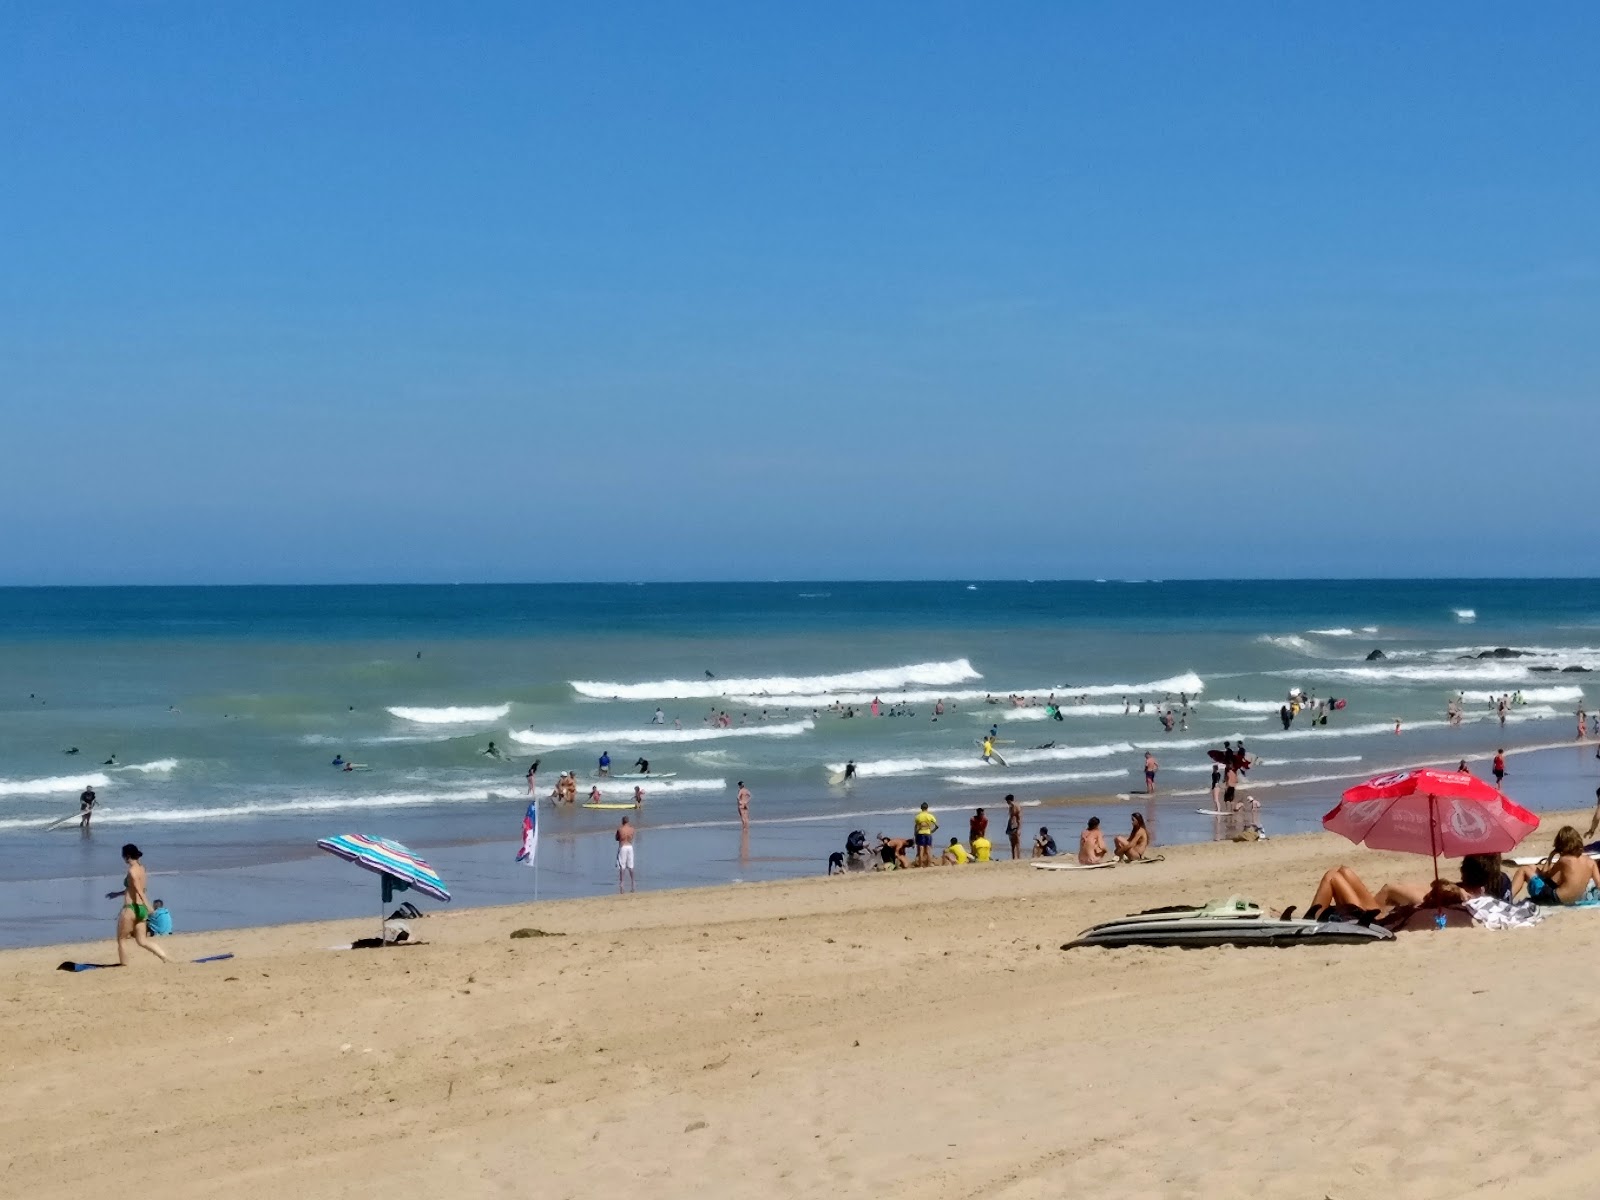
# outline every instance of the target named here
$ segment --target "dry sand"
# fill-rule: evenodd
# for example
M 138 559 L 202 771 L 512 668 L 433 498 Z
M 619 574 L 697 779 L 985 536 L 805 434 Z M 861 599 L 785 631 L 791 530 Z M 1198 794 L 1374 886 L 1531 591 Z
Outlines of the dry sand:
M 1595 1192 L 1600 1155 L 1588 1145 L 1592 1102 L 1583 1086 L 1538 1083 L 1541 1074 L 1583 1072 L 1600 1013 L 1590 993 L 1600 960 L 1600 912 L 1559 912 L 1535 930 L 1418 932 L 1386 945 L 1284 949 L 1061 951 L 1083 926 L 1145 907 L 1243 893 L 1272 906 L 1305 905 L 1324 866 L 1349 861 L 1370 881 L 1426 875 L 1425 861 L 1375 854 L 1322 834 L 1255 844 L 1177 847 L 1161 865 L 1075 873 L 1000 864 L 452 912 L 417 923 L 431 945 L 392 951 L 329 952 L 328 945 L 372 929 L 353 922 L 178 936 L 166 945 L 186 957 L 232 949 L 232 962 L 165 968 L 145 954 L 128 971 L 56 972 L 61 958 L 112 959 L 110 943 L 0 953 L 4 1030 L 0 1194 L 19 1197 L 333 1197 L 430 1192 L 445 1196 L 799 1196 L 1040 1197 L 1417 1197 Z M 532 924 L 564 936 L 510 941 L 509 931 Z M 1556 820 L 1528 843 L 1544 847 Z

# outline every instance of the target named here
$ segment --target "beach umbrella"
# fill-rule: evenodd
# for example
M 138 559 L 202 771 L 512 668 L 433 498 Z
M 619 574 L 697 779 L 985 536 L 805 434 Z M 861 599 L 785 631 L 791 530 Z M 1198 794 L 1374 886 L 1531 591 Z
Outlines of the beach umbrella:
M 1539 819 L 1486 782 L 1466 772 L 1420 768 L 1376 777 L 1344 791 L 1340 804 L 1322 818 L 1324 827 L 1368 848 L 1431 855 L 1437 880 L 1439 858 L 1508 852 L 1537 827 Z
M 413 889 L 446 903 L 452 898 L 442 879 L 432 866 L 401 844 L 389 839 L 362 834 L 346 834 L 317 841 L 319 848 L 380 875 L 382 882 L 382 903 L 384 912 L 392 902 L 395 891 Z

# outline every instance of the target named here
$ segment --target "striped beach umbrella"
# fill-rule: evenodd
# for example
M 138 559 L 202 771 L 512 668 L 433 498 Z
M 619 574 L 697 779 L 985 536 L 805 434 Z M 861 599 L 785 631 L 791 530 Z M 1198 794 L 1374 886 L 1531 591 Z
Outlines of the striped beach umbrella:
M 401 844 L 389 839 L 362 834 L 346 834 L 317 841 L 319 848 L 380 875 L 383 881 L 383 904 L 391 903 L 393 889 L 413 889 L 446 903 L 452 898 L 442 879 L 432 866 Z

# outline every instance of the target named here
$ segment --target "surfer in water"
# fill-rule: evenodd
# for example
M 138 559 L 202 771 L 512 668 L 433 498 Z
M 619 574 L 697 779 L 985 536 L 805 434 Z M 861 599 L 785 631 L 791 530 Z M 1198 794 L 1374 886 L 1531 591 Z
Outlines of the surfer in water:
M 844 782 L 849 783 L 856 777 L 856 765 L 853 760 L 847 761 L 844 771 Z
M 80 829 L 85 833 L 89 832 L 93 809 L 97 801 L 96 794 L 91 786 L 80 794 Z
M 609 777 L 610 773 L 611 761 L 608 751 L 603 751 L 598 760 L 598 774 L 602 777 Z
M 483 755 L 499 760 L 504 757 L 492 739 L 488 744 L 486 749 L 482 751 Z
M 639 774 L 648 774 L 650 770 L 650 765 L 647 759 L 641 757 L 636 760 L 634 765 L 637 769 Z

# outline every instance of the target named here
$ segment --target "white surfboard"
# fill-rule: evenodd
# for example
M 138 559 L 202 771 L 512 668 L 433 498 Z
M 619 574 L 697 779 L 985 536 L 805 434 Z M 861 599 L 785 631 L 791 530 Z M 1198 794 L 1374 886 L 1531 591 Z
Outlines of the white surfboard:
M 52 830 L 66 826 L 70 823 L 75 823 L 80 821 L 83 815 L 82 811 L 74 811 L 68 815 L 52 821 L 43 827 L 46 831 Z M 106 811 L 103 806 L 97 806 L 93 811 L 93 816 L 100 816 Z
M 1074 870 L 1090 870 L 1115 867 L 1119 863 L 1114 859 L 1110 859 L 1097 863 L 1086 864 L 1075 862 L 1036 861 L 1031 864 L 1036 869 L 1057 871 Z
M 845 780 L 845 774 L 842 772 L 835 772 L 829 775 L 828 783 L 835 786 L 843 784 Z

